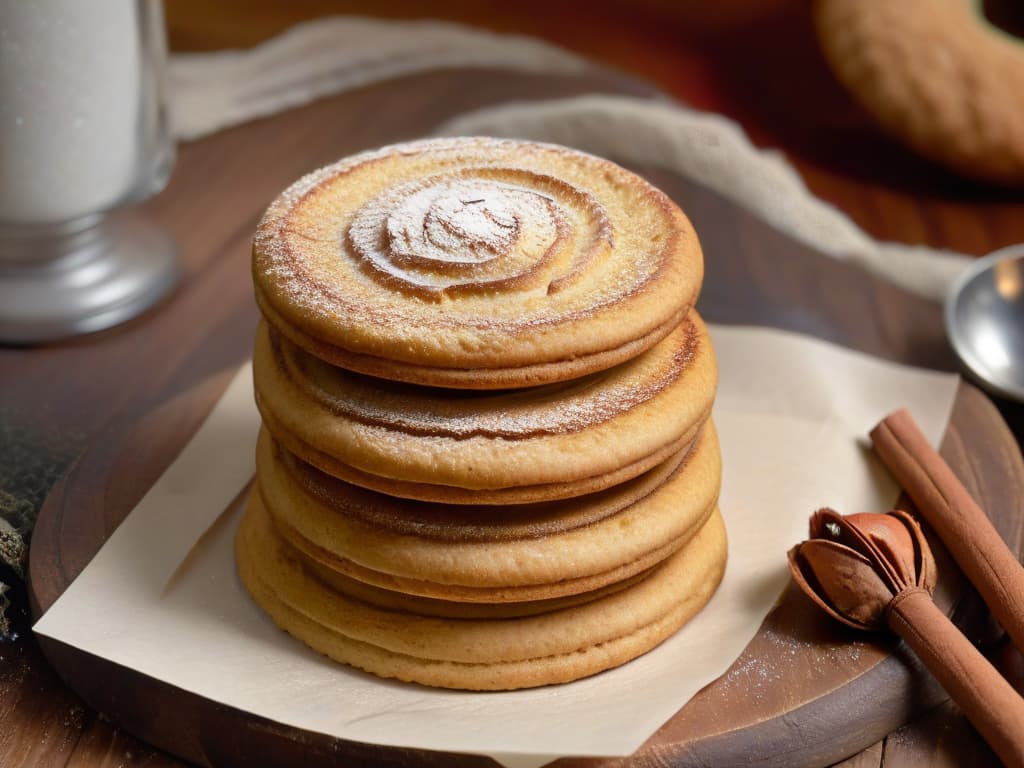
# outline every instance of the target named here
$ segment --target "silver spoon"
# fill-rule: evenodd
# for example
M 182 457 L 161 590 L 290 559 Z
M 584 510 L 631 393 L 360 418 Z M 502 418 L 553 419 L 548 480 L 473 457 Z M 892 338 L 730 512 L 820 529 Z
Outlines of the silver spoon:
M 1024 244 L 1018 244 L 997 251 L 973 263 L 958 279 L 949 292 L 945 304 L 945 326 L 954 351 L 969 371 L 993 391 L 1005 397 L 1024 402 Z

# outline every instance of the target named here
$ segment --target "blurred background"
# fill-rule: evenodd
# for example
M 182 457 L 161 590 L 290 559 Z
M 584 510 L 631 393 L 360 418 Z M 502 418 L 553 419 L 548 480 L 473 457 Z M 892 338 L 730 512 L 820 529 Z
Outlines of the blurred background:
M 270 0 L 232 0 L 211 4 L 196 0 L 174 0 L 166 8 L 171 51 L 203 51 L 256 45 L 300 21 L 333 14 L 347 14 L 392 19 L 434 18 L 453 21 L 501 33 L 519 33 L 543 39 L 653 83 L 672 96 L 696 108 L 721 113 L 738 120 L 756 145 L 782 149 L 815 195 L 837 205 L 874 237 L 933 245 L 978 255 L 1019 240 L 1012 223 L 1024 210 L 1014 204 L 1022 195 L 1004 186 L 970 180 L 916 154 L 887 134 L 836 78 L 825 57 L 814 22 L 814 4 L 808 0 L 721 0 L 712 4 L 664 0 L 572 0 L 556 3 L 528 0 L 513 3 L 452 0 L 427 4 L 401 0 L 391 2 L 303 0 L 281 3 Z M 1014 0 L 966 0 L 994 24 L 1012 33 L 1024 32 L 1024 8 Z M 986 202 L 984 228 L 970 217 L 957 215 L 959 202 Z
M 249 359 L 257 316 L 249 276 L 253 228 L 271 198 L 300 175 L 351 152 L 428 133 L 461 112 L 520 99 L 553 100 L 597 89 L 649 103 L 652 89 L 702 112 L 734 119 L 757 147 L 780 152 L 815 196 L 836 206 L 871 237 L 843 229 L 860 263 L 834 251 L 837 216 L 828 206 L 808 206 L 806 193 L 760 196 L 808 227 L 787 232 L 740 193 L 759 180 L 737 172 L 728 178 L 733 194 L 646 157 L 622 159 L 678 199 L 696 224 L 709 259 L 702 302 L 716 322 L 755 323 L 796 330 L 891 360 L 943 370 L 958 370 L 945 332 L 939 291 L 914 293 L 911 281 L 935 262 L 962 269 L 974 260 L 938 251 L 980 256 L 1024 240 L 1024 3 L 1019 0 L 634 0 L 372 2 L 331 0 L 168 0 L 164 6 L 170 61 L 162 59 L 163 27 L 151 34 L 153 59 L 124 54 L 176 79 L 171 100 L 158 88 L 161 78 L 140 79 L 179 117 L 189 109 L 208 120 L 202 130 L 173 132 L 154 119 L 156 144 L 170 148 L 123 205 L 155 222 L 169 240 L 160 290 L 114 322 L 75 329 L 102 332 L 71 338 L 47 332 L 34 347 L 15 335 L 0 345 L 0 636 L 6 582 L 14 609 L 0 664 L 0 709 L 10 726 L 0 742 L 0 765 L 180 765 L 116 729 L 71 693 L 50 670 L 31 638 L 25 575 L 28 535 L 48 492 L 84 450 L 85 458 L 50 498 L 50 520 L 84 519 L 64 540 L 40 538 L 60 564 L 35 582 L 60 593 L 66 576 L 89 560 L 105 524 L 115 525 L 169 460 L 187 429 L 174 420 L 167 440 L 149 440 L 136 452 L 118 442 L 168 404 L 199 418 L 219 393 L 216 377 Z M 621 74 L 466 66 L 347 85 L 319 100 L 288 97 L 310 83 L 291 82 L 266 67 L 250 78 L 245 60 L 278 66 L 275 56 L 224 54 L 265 44 L 300 23 L 335 16 L 439 20 L 542 40 Z M 993 764 L 961 719 L 942 709 L 889 741 L 916 759 L 885 765 Z M 64 0 L 104 35 L 111 30 L 98 12 L 160 11 L 156 2 Z M 62 144 L 57 134 L 27 131 L 10 100 L 0 100 L 0 126 L 43 154 Z M 25 102 L 52 100 L 59 117 L 75 128 L 81 115 L 28 65 L 26 80 L 37 88 Z M 116 93 L 108 78 L 73 74 L 65 88 L 85 104 Z M 17 247 L 0 275 L 21 296 L 22 229 L 6 238 Z M 916 256 L 910 279 L 896 287 L 878 267 Z M 1024 407 L 1004 400 L 998 405 L 1020 442 L 1024 437 Z M 0 156 L 16 201 L 39 167 L 17 177 Z M 314 53 L 291 47 L 294 68 L 338 43 L 327 37 Z M 276 115 L 244 108 L 268 93 L 278 101 Z M 0 66 L 0 83 L 13 92 L 24 85 L 12 68 Z M 1024 680 L 1024 660 L 1008 654 L 1003 664 Z M 6 14 L 29 7 L 27 0 L 0 0 Z M 129 702 L 129 718 L 145 711 L 141 696 Z M 74 161 L 104 160 L 102 152 L 78 152 Z M 121 155 L 134 157 L 130 142 L 115 141 Z M 233 107 L 242 111 L 218 123 L 218 113 Z M 98 673 L 98 690 L 118 692 Z M 60 273 L 39 258 L 45 278 Z M 0 56 L 14 50 L 0 33 Z M 0 293 L 0 322 L 10 305 Z M 135 113 L 125 111 L 123 125 L 134 126 Z M 87 212 L 106 214 L 106 199 Z M 152 724 L 127 720 L 137 733 Z M 911 253 L 895 244 L 929 246 Z

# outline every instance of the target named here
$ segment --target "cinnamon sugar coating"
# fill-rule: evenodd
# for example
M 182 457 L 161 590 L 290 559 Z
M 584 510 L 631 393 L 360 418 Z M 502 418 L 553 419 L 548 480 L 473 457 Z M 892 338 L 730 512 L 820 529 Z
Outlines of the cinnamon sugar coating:
M 264 425 L 257 450 L 257 479 L 235 542 L 237 570 L 254 600 L 282 627 L 321 653 L 374 674 L 443 687 L 498 690 L 565 682 L 622 664 L 656 646 L 704 606 L 722 577 L 728 552 L 718 501 L 723 467 L 711 411 L 719 374 L 707 329 L 693 306 L 704 274 L 700 246 L 687 218 L 665 195 L 613 163 L 563 147 L 483 138 L 415 142 L 357 155 L 299 180 L 274 201 L 258 227 L 253 254 L 255 297 L 265 320 L 258 329 L 253 365 L 255 395 Z
M 464 393 L 381 382 L 325 364 L 262 328 L 257 339 L 254 374 L 257 401 L 268 430 L 292 452 L 323 470 L 355 484 L 401 496 L 454 503 L 509 503 L 575 496 L 630 479 L 658 463 L 691 439 L 709 415 L 717 383 L 717 370 L 706 328 L 694 310 L 685 322 L 651 350 L 616 367 L 574 381 L 530 389 L 480 393 Z M 462 494 L 460 490 L 495 494 Z
M 608 161 L 562 147 L 496 139 L 464 138 L 415 142 L 354 156 L 299 180 L 273 202 L 257 228 L 253 251 L 253 274 L 259 306 L 285 336 L 324 360 L 372 375 L 438 386 L 485 388 L 531 385 L 571 378 L 614 365 L 654 345 L 677 324 L 696 298 L 702 278 L 702 254 L 692 226 L 675 204 L 640 177 Z

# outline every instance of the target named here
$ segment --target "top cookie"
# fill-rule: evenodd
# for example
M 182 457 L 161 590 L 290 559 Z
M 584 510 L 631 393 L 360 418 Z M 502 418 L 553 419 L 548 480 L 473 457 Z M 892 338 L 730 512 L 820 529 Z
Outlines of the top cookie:
M 526 386 L 564 380 L 610 367 L 648 349 L 679 324 L 698 294 L 703 274 L 702 252 L 690 222 L 670 199 L 641 178 L 606 160 L 558 146 L 485 138 L 462 138 L 413 142 L 357 155 L 307 175 L 274 200 L 256 229 L 253 266 L 257 301 L 266 317 L 280 332 L 324 361 L 369 375 L 435 386 L 484 389 Z

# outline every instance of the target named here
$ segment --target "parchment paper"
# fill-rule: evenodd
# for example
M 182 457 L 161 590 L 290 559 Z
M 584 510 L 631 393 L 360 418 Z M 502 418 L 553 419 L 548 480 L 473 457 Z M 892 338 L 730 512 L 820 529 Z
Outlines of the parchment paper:
M 35 626 L 35 631 L 204 696 L 287 724 L 348 739 L 417 748 L 487 754 L 510 766 L 536 766 L 563 755 L 629 755 L 699 689 L 724 672 L 753 636 L 787 580 L 785 551 L 805 536 L 808 515 L 825 504 L 846 512 L 889 509 L 896 487 L 864 447 L 865 431 L 891 410 L 907 406 L 936 445 L 946 427 L 959 378 L 897 366 L 793 334 L 764 329 L 712 327 L 722 381 L 714 415 L 722 441 L 725 475 L 720 504 L 730 537 L 730 558 L 724 582 L 710 604 L 686 627 L 655 650 L 621 668 L 567 685 L 507 693 L 472 693 L 437 690 L 379 679 L 326 660 L 275 628 L 248 597 L 234 573 L 232 542 L 240 511 L 229 506 L 251 475 L 258 415 L 253 405 L 250 367 L 243 367 L 197 435 L 61 598 Z

